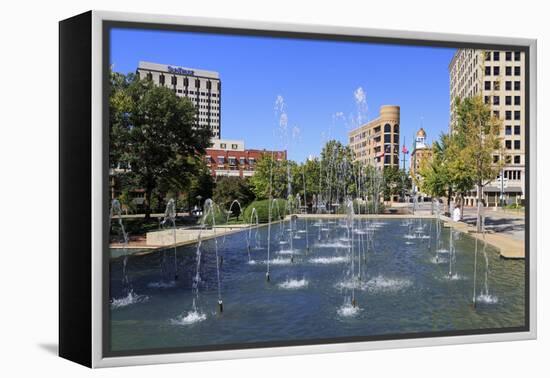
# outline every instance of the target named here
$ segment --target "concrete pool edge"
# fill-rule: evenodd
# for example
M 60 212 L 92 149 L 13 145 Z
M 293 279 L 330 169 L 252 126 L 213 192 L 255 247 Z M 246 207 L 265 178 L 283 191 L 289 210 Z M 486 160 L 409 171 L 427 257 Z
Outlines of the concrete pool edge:
M 507 259 L 525 259 L 525 248 L 524 241 L 516 240 L 501 234 L 488 232 L 484 235 L 477 232 L 474 226 L 469 225 L 463 222 L 456 222 L 445 216 L 439 216 L 444 223 L 444 227 L 449 227 L 457 231 L 487 243 L 497 249 L 501 257 Z M 354 219 L 436 219 L 435 215 L 424 214 L 420 215 L 404 214 L 357 214 Z M 217 237 L 231 235 L 240 232 L 248 230 L 251 225 L 241 224 L 234 225 L 222 225 L 215 228 L 221 232 L 205 236 L 201 238 L 203 241 L 212 239 Z M 174 247 L 173 243 L 172 245 L 146 246 L 140 246 L 127 247 L 135 252 L 128 251 L 130 255 L 140 256 L 149 254 L 164 249 Z M 342 219 L 347 216 L 344 214 L 294 214 L 299 219 Z M 191 239 L 176 243 L 176 247 L 196 244 L 197 239 Z M 269 226 L 266 222 L 261 224 L 251 226 L 252 229 Z M 272 222 L 272 224 L 276 224 L 285 220 Z M 110 256 L 112 258 L 117 258 L 121 256 L 114 257 Z M 288 220 L 289 216 L 284 219 Z

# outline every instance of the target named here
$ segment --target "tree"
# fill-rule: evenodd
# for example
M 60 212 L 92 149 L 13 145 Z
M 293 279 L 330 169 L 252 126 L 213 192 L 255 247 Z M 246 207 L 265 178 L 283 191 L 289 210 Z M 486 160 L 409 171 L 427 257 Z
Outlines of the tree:
M 234 200 L 239 201 L 240 206 L 244 209 L 249 203 L 253 201 L 255 197 L 253 193 L 248 179 L 239 177 L 219 177 L 216 182 L 216 185 L 213 194 L 213 201 L 224 209 L 229 210 L 229 207 Z M 235 204 L 231 210 L 236 216 L 240 216 L 240 209 Z
M 295 193 L 300 195 L 303 200 L 303 206 L 306 206 L 313 201 L 313 195 L 317 195 L 319 191 L 320 160 L 316 159 L 308 160 L 299 165 L 295 165 L 292 173 L 293 181 L 293 188 Z M 304 178 L 305 180 L 305 189 L 304 186 Z M 305 198 L 304 195 L 304 188 L 305 190 Z
M 150 219 L 152 195 L 155 188 L 159 192 L 169 189 L 176 192 L 185 191 L 200 166 L 197 162 L 208 146 L 212 131 L 205 127 L 198 127 L 195 121 L 196 110 L 190 100 L 178 97 L 173 90 L 166 87 L 154 85 L 152 81 L 139 79 L 136 75 L 125 75 L 112 73 L 109 104 L 110 130 L 110 165 L 114 167 L 122 164 L 130 169 L 128 173 L 145 192 L 145 219 Z
M 295 161 L 283 160 L 279 161 L 274 159 L 270 153 L 264 153 L 257 163 L 254 175 L 250 179 L 251 189 L 257 199 L 281 198 L 285 199 L 288 195 L 287 191 L 288 177 L 287 166 L 291 164 L 291 170 L 293 170 L 292 166 L 296 165 Z
M 496 178 L 502 166 L 502 159 L 495 163 L 493 156 L 497 153 L 502 157 L 501 133 L 501 123 L 499 119 L 493 116 L 489 105 L 485 104 L 481 96 L 475 96 L 464 100 L 456 99 L 455 104 L 457 119 L 453 127 L 453 138 L 456 144 L 458 158 L 453 161 L 463 170 L 466 177 L 471 177 L 477 188 L 478 209 L 477 214 L 477 231 L 481 232 L 481 214 L 480 209 L 482 198 L 483 188 Z
M 384 183 L 383 190 L 384 200 L 391 200 L 392 197 L 400 195 L 406 190 L 411 189 L 411 183 L 410 179 L 406 173 L 402 170 L 395 166 L 389 166 L 384 168 L 383 173 L 383 179 Z

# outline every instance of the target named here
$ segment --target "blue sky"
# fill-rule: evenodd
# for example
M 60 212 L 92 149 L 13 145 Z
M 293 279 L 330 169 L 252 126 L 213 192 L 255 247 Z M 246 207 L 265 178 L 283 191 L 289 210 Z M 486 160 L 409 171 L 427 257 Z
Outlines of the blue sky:
M 399 105 L 401 109 L 401 144 L 404 136 L 406 145 L 410 149 L 413 136 L 421 125 L 427 130 L 429 142 L 448 130 L 449 116 L 449 86 L 448 65 L 455 50 L 450 48 L 418 47 L 362 43 L 304 40 L 267 37 L 234 36 L 197 33 L 156 31 L 128 29 L 112 29 L 111 34 L 111 61 L 115 71 L 124 73 L 135 72 L 140 60 L 172 65 L 218 71 L 222 82 L 221 127 L 222 139 L 244 139 L 247 148 L 288 149 L 290 159 L 302 161 L 310 155 L 318 156 L 322 142 L 329 137 L 346 142 L 347 131 L 354 125 L 351 119 L 361 114 L 364 121 L 376 118 L 381 105 Z M 275 105 L 277 96 L 283 96 L 288 120 L 287 138 L 283 138 Z M 366 110 L 363 102 L 359 112 L 354 93 L 360 86 L 366 95 Z

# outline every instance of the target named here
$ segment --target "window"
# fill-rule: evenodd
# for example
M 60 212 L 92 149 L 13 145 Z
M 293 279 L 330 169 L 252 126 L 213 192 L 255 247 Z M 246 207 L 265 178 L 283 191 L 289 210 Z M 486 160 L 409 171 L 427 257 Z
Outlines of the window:
M 506 66 L 505 71 L 505 75 L 507 76 L 511 76 L 512 74 L 512 67 L 510 66 Z
M 146 78 L 147 80 L 151 81 L 152 79 L 152 73 L 147 73 Z
M 210 90 L 212 86 L 211 83 L 212 85 L 211 81 L 207 81 L 206 86 L 206 88 Z
M 500 59 L 500 52 L 496 51 L 495 51 L 493 55 L 494 62 L 495 61 L 499 61 Z
M 485 81 L 484 84 L 484 89 L 486 90 L 490 90 L 491 88 L 491 82 L 489 81 Z
M 505 125 L 505 135 L 512 135 L 512 127 L 511 125 L 507 125 L 506 127 Z
M 507 164 L 511 164 L 511 157 L 510 155 L 506 155 L 505 158 L 505 163 Z M 507 173 L 505 170 L 505 179 L 506 177 L 506 173 Z
M 239 160 L 239 164 L 241 165 L 245 165 L 246 160 L 245 157 L 240 157 Z
M 521 144 L 520 140 L 515 140 L 514 143 L 514 148 L 515 150 L 519 150 L 521 148 Z
M 520 120 L 521 118 L 521 116 L 520 111 L 514 111 L 514 120 Z
M 507 61 L 511 61 L 512 59 L 512 52 L 506 52 L 505 55 L 505 60 Z
M 195 81 L 195 88 L 200 88 L 200 81 L 201 80 L 197 79 Z
M 496 66 L 494 67 L 493 68 L 493 75 L 496 76 L 500 75 L 500 67 Z
M 385 155 L 384 158 L 384 164 L 391 164 L 391 155 Z
M 510 91 L 508 90 L 512 90 L 512 82 L 510 81 L 506 81 L 505 84 L 505 90 Z
M 493 111 L 493 116 L 498 119 L 500 119 L 500 111 L 496 110 Z
M 490 61 L 491 59 L 491 53 L 488 51 L 486 51 L 485 54 L 485 59 L 486 61 Z
M 514 158 L 514 164 L 521 164 L 521 156 L 519 155 L 515 155 Z
M 515 125 L 514 128 L 514 135 L 519 135 L 522 133 L 520 132 L 521 128 L 520 125 Z
M 384 143 L 391 143 L 391 134 L 385 134 L 384 137 Z
M 225 161 L 225 160 L 224 156 L 218 156 L 218 165 L 224 165 Z
M 398 134 L 394 134 L 393 137 L 393 143 L 398 144 L 399 142 L 399 136 Z
M 493 105 L 499 105 L 500 103 L 500 96 L 493 96 Z
M 521 103 L 520 96 L 514 96 L 514 105 L 520 105 Z
M 220 148 L 225 149 L 226 148 L 226 144 L 225 143 L 221 143 L 220 146 Z
M 520 88 L 520 81 L 514 81 L 514 90 L 518 90 L 519 92 Z
M 493 89 L 497 91 L 498 90 L 500 90 L 500 81 L 494 81 L 493 84 Z
M 521 52 L 518 51 L 514 52 L 514 60 L 516 61 L 520 61 L 521 57 L 520 53 Z
M 396 124 L 394 126 L 394 133 L 399 133 L 399 126 L 400 125 Z
M 159 83 L 160 85 L 164 85 L 165 83 L 165 77 L 162 73 L 159 77 Z
M 490 66 L 486 66 L 485 69 L 485 75 L 490 76 L 491 74 L 491 68 Z
M 391 128 L 390 124 L 385 124 L 384 127 L 384 132 L 388 133 L 391 132 Z
M 514 68 L 514 75 L 516 76 L 520 76 L 521 74 L 521 67 L 517 66 L 515 67 Z
M 505 96 L 505 105 L 511 105 L 512 103 L 512 97 L 510 96 Z
M 189 84 L 189 80 L 186 76 L 183 81 L 184 86 L 187 87 Z
M 485 104 L 489 104 L 490 102 L 490 96 L 484 96 L 484 100 Z
M 493 155 L 493 163 L 495 163 L 495 164 L 499 162 L 499 160 L 500 160 L 498 155 Z
M 505 119 L 507 120 L 511 120 L 512 118 L 512 112 L 510 111 L 506 111 L 505 114 Z
M 171 84 L 175 86 L 175 84 L 176 86 L 178 81 L 176 76 L 172 76 L 171 79 Z

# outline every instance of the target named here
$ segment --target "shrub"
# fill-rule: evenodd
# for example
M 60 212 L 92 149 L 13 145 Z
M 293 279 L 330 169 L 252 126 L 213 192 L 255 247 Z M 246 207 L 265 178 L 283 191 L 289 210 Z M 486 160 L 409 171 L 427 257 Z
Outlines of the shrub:
M 254 208 L 255 208 L 258 216 L 258 221 L 261 223 L 267 223 L 269 219 L 269 208 L 270 200 L 258 200 L 254 201 L 247 206 L 243 213 L 243 218 L 245 222 L 250 222 L 251 215 Z M 286 212 L 287 201 L 282 199 L 276 199 L 272 209 L 272 221 L 284 219 Z

